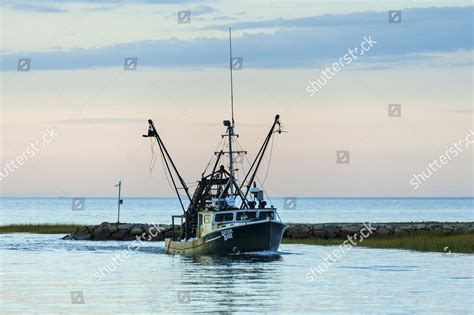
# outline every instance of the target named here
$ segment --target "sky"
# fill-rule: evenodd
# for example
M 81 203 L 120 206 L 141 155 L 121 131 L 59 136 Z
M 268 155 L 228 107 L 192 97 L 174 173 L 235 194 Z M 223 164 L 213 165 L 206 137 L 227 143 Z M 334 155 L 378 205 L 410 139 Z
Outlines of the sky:
M 273 196 L 356 197 L 428 197 L 473 196 L 473 32 L 474 7 L 470 1 L 256 1 L 143 0 L 139 1 L 51 0 L 43 1 L 3 0 L 1 4 L 0 196 L 43 196 L 47 197 L 114 196 L 116 182 L 122 179 L 124 196 L 174 196 L 159 158 L 150 171 L 153 143 L 140 136 L 147 131 L 147 119 L 152 119 L 184 178 L 189 184 L 198 180 L 225 131 L 222 121 L 230 118 L 230 93 L 228 28 L 232 27 L 233 56 L 239 57 L 240 65 L 234 72 L 234 106 L 239 143 L 248 151 L 247 159 L 253 160 L 276 114 L 280 114 L 286 133 L 275 136 L 271 152 L 264 161 L 258 176 L 268 194 Z M 125 69 L 126 58 L 131 58 L 132 69 Z M 241 171 L 249 166 L 244 162 Z

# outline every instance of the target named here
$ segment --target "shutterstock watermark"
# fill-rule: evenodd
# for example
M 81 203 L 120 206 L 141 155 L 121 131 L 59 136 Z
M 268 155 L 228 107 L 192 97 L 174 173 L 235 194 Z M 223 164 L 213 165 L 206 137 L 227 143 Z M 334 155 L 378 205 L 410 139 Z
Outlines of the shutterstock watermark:
M 338 62 L 333 63 L 330 67 L 327 66 L 316 79 L 315 81 L 308 81 L 308 84 L 305 90 L 312 96 L 325 86 L 331 78 L 337 74 L 341 70 L 346 66 L 350 65 L 352 62 L 362 56 L 370 50 L 377 42 L 373 40 L 370 35 L 368 36 L 364 36 L 362 41 L 359 46 L 346 50 L 348 51 L 343 57 L 339 58 Z
M 353 246 L 356 246 L 372 235 L 376 228 L 371 227 L 371 223 L 364 223 L 364 227 L 361 228 L 359 232 L 352 235 L 347 236 L 347 240 L 346 240 L 337 248 L 331 252 L 327 253 L 322 262 L 315 267 L 309 268 L 309 272 L 305 276 L 309 282 L 315 281 L 318 276 L 322 276 L 329 268 L 332 264 L 338 261 L 342 256 L 347 251 L 351 250 Z
M 20 154 L 16 158 L 5 163 L 0 172 L 0 181 L 6 178 L 12 173 L 19 168 L 24 165 L 31 159 L 35 157 L 38 152 L 39 152 L 55 139 L 59 134 L 52 128 L 46 130 L 46 132 L 38 139 L 32 142 L 30 142 L 28 147 Z
M 143 244 L 143 240 L 149 241 L 153 238 L 157 236 L 164 231 L 164 228 L 160 227 L 156 224 L 152 224 L 153 226 L 148 229 L 148 233 L 144 232 L 140 235 L 135 236 L 136 239 L 127 246 L 127 248 L 117 253 L 111 258 L 110 263 L 110 267 L 108 262 L 105 266 L 96 268 L 99 270 L 94 273 L 94 277 L 98 280 L 96 281 L 99 282 L 105 278 L 108 274 L 116 270 L 118 266 L 122 265 L 131 255 L 135 251 L 139 250 Z M 151 232 L 154 230 L 156 232 Z
M 416 189 L 417 189 L 428 179 L 436 172 L 440 169 L 445 165 L 458 156 L 467 148 L 474 143 L 474 138 L 473 140 L 474 132 L 471 128 L 468 133 L 463 139 L 452 143 L 452 145 L 446 150 L 444 154 L 440 155 L 438 159 L 433 159 L 433 161 L 428 163 L 428 167 L 426 169 L 426 175 L 424 170 L 423 172 L 417 174 L 413 174 L 413 178 L 410 180 L 410 184 Z

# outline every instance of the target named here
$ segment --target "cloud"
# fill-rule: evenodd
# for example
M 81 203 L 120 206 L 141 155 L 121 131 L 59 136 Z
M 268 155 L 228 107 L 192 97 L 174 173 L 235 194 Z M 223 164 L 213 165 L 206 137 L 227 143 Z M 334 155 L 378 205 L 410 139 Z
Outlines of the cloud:
M 381 12 L 360 12 L 345 14 L 330 14 L 298 18 L 287 17 L 256 21 L 237 22 L 230 25 L 209 25 L 202 29 L 226 31 L 229 26 L 238 29 L 250 29 L 273 28 L 287 29 L 292 28 L 328 28 L 363 27 L 361 28 L 380 27 L 382 24 L 384 28 L 389 28 L 394 26 L 388 24 L 388 13 L 385 11 Z M 401 10 L 403 21 L 401 25 L 406 26 L 416 27 L 417 25 L 438 24 L 446 22 L 452 23 L 459 18 L 463 19 L 472 17 L 474 6 L 468 7 L 449 7 L 415 8 Z
M 473 6 L 461 8 L 428 8 L 403 10 L 403 22 L 399 24 L 389 24 L 387 12 L 367 12 L 332 16 L 304 18 L 295 20 L 297 27 L 284 27 L 270 33 L 245 33 L 241 36 L 233 39 L 234 56 L 243 57 L 243 67 L 267 68 L 312 67 L 336 61 L 347 53 L 348 49 L 359 45 L 365 36 L 369 36 L 378 43 L 359 62 L 364 63 L 372 62 L 384 66 L 390 66 L 394 63 L 430 59 L 429 53 L 468 51 L 473 51 L 472 22 Z M 67 69 L 109 67 L 123 67 L 124 57 L 138 57 L 138 69 L 145 67 L 228 67 L 228 43 L 226 38 L 213 38 L 203 37 L 188 40 L 169 39 L 156 41 L 148 40 L 87 49 L 78 48 L 68 50 L 14 54 L 2 54 L 2 62 L 1 66 L 3 70 L 16 70 L 17 58 L 31 58 L 31 69 Z M 269 21 L 252 22 L 254 26 L 271 25 Z M 271 23 L 276 23 L 282 20 L 278 19 Z
M 30 12 L 41 13 L 63 13 L 68 11 L 60 8 L 59 8 L 34 4 L 19 3 L 17 4 L 12 4 L 8 6 L 10 8 L 16 10 L 26 11 Z
M 120 6 L 138 4 L 171 4 L 198 3 L 203 0 L 52 0 L 44 1 L 43 4 L 46 3 L 49 5 L 38 5 L 39 1 L 23 0 L 6 0 L 2 2 L 1 6 L 14 10 L 41 13 L 58 13 L 71 12 L 75 10 L 69 10 L 63 6 L 66 5 L 72 5 L 83 4 L 88 5 L 92 4 L 103 5 L 112 5 L 110 6 L 103 6 L 92 8 L 86 8 L 81 11 L 103 11 L 112 10 Z M 205 10 L 206 6 L 202 6 L 201 10 Z
M 192 16 L 196 16 L 205 15 L 211 13 L 217 12 L 217 10 L 209 6 L 205 6 L 203 5 L 192 9 L 191 12 Z
M 213 19 L 216 21 L 223 21 L 236 20 L 238 19 L 230 16 L 218 16 Z
M 192 3 L 201 2 L 204 0 L 47 0 L 42 3 L 57 4 L 125 4 L 135 4 L 139 3 L 150 4 L 171 4 L 188 3 Z M 35 4 L 39 1 L 25 0 L 4 0 L 4 4 L 12 5 L 12 4 L 20 2 L 26 4 Z
M 111 6 L 107 6 L 93 7 L 81 9 L 81 11 L 88 12 L 105 12 L 113 10 L 119 7 L 119 5 L 109 5 Z

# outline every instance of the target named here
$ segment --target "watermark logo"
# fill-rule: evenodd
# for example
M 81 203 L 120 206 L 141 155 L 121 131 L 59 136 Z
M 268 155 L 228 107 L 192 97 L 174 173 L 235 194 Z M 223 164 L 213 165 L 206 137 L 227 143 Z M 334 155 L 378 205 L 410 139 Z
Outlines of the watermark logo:
M 468 134 L 462 139 L 452 143 L 452 145 L 442 155 L 428 163 L 428 167 L 420 173 L 413 174 L 413 177 L 409 182 L 414 188 L 416 190 L 425 182 L 436 172 L 451 161 L 457 157 L 466 149 L 471 145 L 474 144 L 474 131 L 470 128 Z
M 75 11 L 72 16 L 73 19 L 75 23 L 81 23 L 82 21 L 82 16 L 79 11 Z
M 297 206 L 297 198 L 295 197 L 286 197 L 285 199 L 284 197 L 284 202 L 283 209 L 286 210 L 295 210 Z
M 402 20 L 402 11 L 400 10 L 392 10 L 388 11 L 388 23 L 392 23 L 391 24 L 395 23 L 400 24 Z
M 446 69 L 448 69 L 452 66 L 451 65 L 448 59 L 444 59 L 443 63 Z
M 70 291 L 71 299 L 71 303 L 74 304 L 85 304 L 84 295 L 83 291 Z
M 190 295 L 190 291 L 178 291 L 177 294 L 177 299 L 179 304 L 190 304 L 191 302 Z
M 138 58 L 136 57 L 126 57 L 124 60 L 124 70 L 127 71 L 135 71 L 137 68 L 138 62 Z
M 331 266 L 341 258 L 343 254 L 352 249 L 352 248 L 371 236 L 377 229 L 371 226 L 371 223 L 364 223 L 359 232 L 352 235 L 348 235 L 346 240 L 335 249 L 331 252 L 328 252 L 323 259 L 323 261 L 313 268 L 309 267 L 309 272 L 305 274 L 306 279 L 310 282 L 316 280 L 318 276 L 322 276 Z
M 29 58 L 19 58 L 17 64 L 17 71 L 22 72 L 26 72 L 30 71 L 31 67 L 31 59 Z
M 77 198 L 77 197 L 72 199 L 72 210 L 75 211 L 81 211 L 85 209 L 85 198 L 81 197 L 82 198 Z
M 388 117 L 401 117 L 401 104 L 388 104 Z
M 231 61 L 231 66 L 232 70 L 242 70 L 243 62 L 243 57 L 233 57 Z
M 181 10 L 183 11 L 178 11 L 178 24 L 187 24 L 191 23 L 191 11 L 189 10 Z
M 339 150 L 341 151 L 336 151 L 336 163 L 339 164 L 349 164 L 350 162 L 350 152 L 346 150 Z
M 47 131 L 38 139 L 32 142 L 30 142 L 28 147 L 20 154 L 16 158 L 5 163 L 3 167 L 0 170 L 0 182 L 7 178 L 10 174 L 14 172 L 22 166 L 26 164 L 29 160 L 35 157 L 37 153 L 41 151 L 41 149 L 46 147 L 50 143 L 59 135 L 53 128 L 45 130 Z
M 347 50 L 347 53 L 338 60 L 338 62 L 334 62 L 330 67 L 326 66 L 324 70 L 321 70 L 319 76 L 313 81 L 308 81 L 308 84 L 305 90 L 312 96 L 322 89 L 335 75 L 345 67 L 351 64 L 355 60 L 362 56 L 366 53 L 369 52 L 372 47 L 374 47 L 377 42 L 373 40 L 371 36 L 364 36 L 362 41 L 359 46 Z
M 152 226 L 150 227 L 140 235 L 135 235 L 135 240 L 127 245 L 127 248 L 117 253 L 109 260 L 111 262 L 97 268 L 97 270 L 94 274 L 94 276 L 99 283 L 102 280 L 109 274 L 117 270 L 117 268 L 127 261 L 133 253 L 139 254 L 139 250 L 143 245 L 145 241 L 150 241 L 159 236 L 159 234 L 163 234 L 166 230 L 165 228 L 159 226 L 159 224 L 152 224 Z M 120 233 L 120 226 L 117 233 Z
M 243 159 L 241 155 L 245 153 L 242 152 L 237 152 L 239 153 L 235 153 L 234 160 L 235 162 L 239 163 L 243 161 Z
M 127 155 L 127 159 L 132 161 L 135 160 L 136 156 L 135 152 L 128 152 Z

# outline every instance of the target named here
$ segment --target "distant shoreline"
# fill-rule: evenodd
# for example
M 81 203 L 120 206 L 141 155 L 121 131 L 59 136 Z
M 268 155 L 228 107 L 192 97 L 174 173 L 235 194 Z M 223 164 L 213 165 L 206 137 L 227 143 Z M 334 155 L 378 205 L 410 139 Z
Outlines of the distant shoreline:
M 374 229 L 374 234 L 358 242 L 356 246 L 373 248 L 402 249 L 428 252 L 457 253 L 474 253 L 474 222 L 405 222 L 401 223 L 373 223 Z M 15 224 L 0 226 L 0 234 L 17 233 L 50 234 L 68 234 L 64 239 L 101 240 L 110 240 L 129 241 L 135 239 L 135 235 L 131 232 L 135 228 L 145 230 L 146 224 L 135 223 L 121 224 L 103 222 L 99 225 L 55 224 Z M 288 229 L 282 241 L 283 244 L 299 244 L 329 246 L 340 245 L 353 235 L 357 235 L 363 223 L 327 223 L 325 224 L 290 224 Z M 129 230 L 118 239 L 111 237 L 111 233 L 96 233 L 98 228 L 103 232 L 110 228 L 115 229 L 119 226 Z M 165 237 L 169 237 L 170 226 L 163 225 L 164 232 L 154 241 L 162 241 Z M 75 234 L 84 237 L 75 239 Z M 99 234 L 103 238 L 93 238 Z

